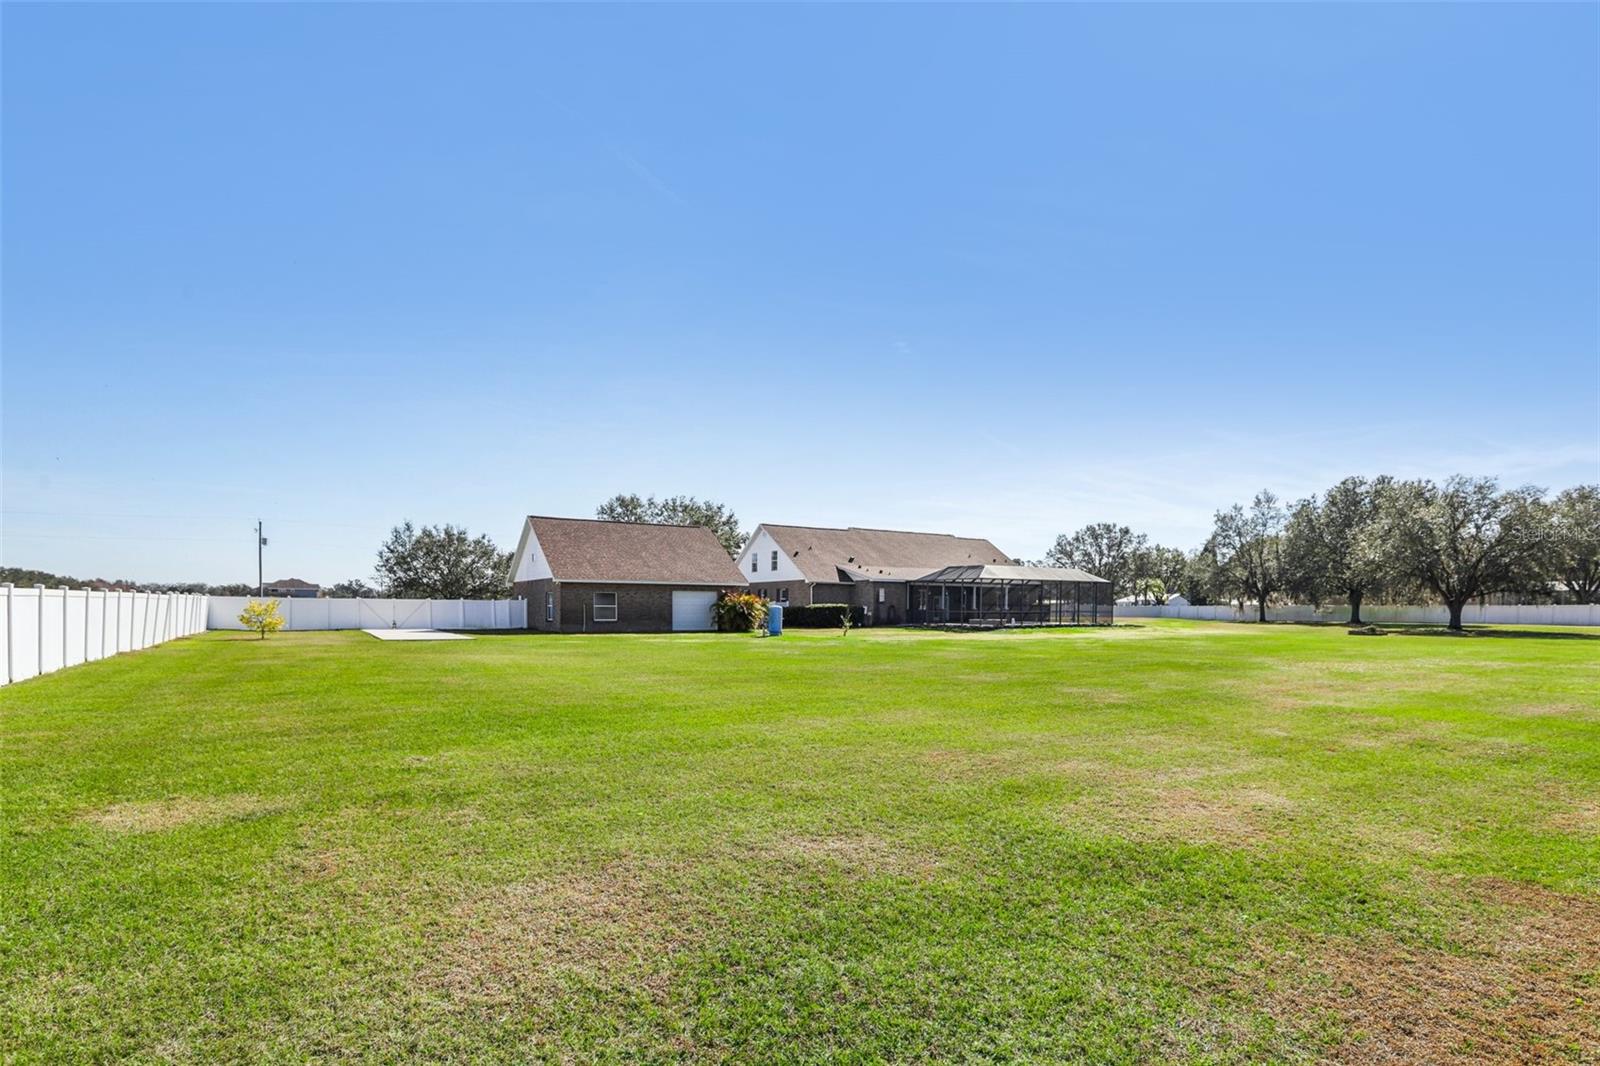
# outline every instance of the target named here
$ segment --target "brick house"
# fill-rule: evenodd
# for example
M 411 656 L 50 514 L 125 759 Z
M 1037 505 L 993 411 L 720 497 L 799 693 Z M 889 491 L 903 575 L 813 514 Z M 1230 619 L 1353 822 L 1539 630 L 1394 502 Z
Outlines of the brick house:
M 862 607 L 869 622 L 889 625 L 907 622 L 910 603 L 909 583 L 945 567 L 1009 565 L 1015 561 L 986 539 L 940 534 L 852 527 L 845 529 L 764 524 L 756 528 L 739 559 L 738 569 L 753 591 L 776 603 L 847 603 Z
M 711 530 L 701 527 L 531 516 L 525 522 L 512 563 L 512 592 L 528 600 L 528 624 L 531 629 L 554 632 L 655 632 L 713 630 L 712 607 L 722 589 L 745 590 L 746 580 Z

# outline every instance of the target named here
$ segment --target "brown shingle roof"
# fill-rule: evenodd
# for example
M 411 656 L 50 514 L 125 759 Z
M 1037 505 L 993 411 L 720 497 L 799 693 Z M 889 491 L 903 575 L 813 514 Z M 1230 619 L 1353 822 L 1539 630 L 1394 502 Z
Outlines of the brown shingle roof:
M 557 581 L 643 582 L 744 587 L 746 580 L 713 532 L 705 527 L 613 522 L 597 520 L 530 516 L 531 529 Z
M 265 582 L 263 588 L 320 589 L 321 585 L 294 578 Z
M 955 565 L 1008 564 L 1012 559 L 986 539 L 957 537 L 953 535 L 851 527 L 843 529 L 762 524 L 764 529 L 772 536 L 810 582 L 837 582 L 839 567 L 861 572 L 880 567 L 900 571 L 919 568 L 924 572 Z

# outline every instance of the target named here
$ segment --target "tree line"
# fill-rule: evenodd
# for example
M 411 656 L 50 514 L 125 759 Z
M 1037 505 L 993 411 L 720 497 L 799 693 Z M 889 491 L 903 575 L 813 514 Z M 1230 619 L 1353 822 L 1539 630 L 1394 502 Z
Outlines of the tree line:
M 1160 604 L 1177 592 L 1192 604 L 1253 603 L 1262 622 L 1273 600 L 1323 604 L 1342 600 L 1350 606 L 1350 623 L 1359 624 L 1363 602 L 1437 600 L 1448 608 L 1451 628 L 1460 628 L 1462 609 L 1473 600 L 1500 593 L 1585 603 L 1600 602 L 1600 484 L 1579 485 L 1552 496 L 1532 486 L 1503 490 L 1494 478 L 1455 476 L 1440 482 L 1382 477 L 1347 477 L 1324 492 L 1286 504 L 1270 491 L 1215 513 L 1212 532 L 1200 547 L 1188 551 L 1156 543 L 1125 525 L 1102 521 L 1057 537 L 1041 563 L 1082 569 L 1111 581 L 1115 595 Z M 371 583 L 358 577 L 329 586 L 328 594 L 337 597 L 498 598 L 509 594 L 511 558 L 487 537 L 450 524 L 419 527 L 406 520 L 380 545 Z M 621 493 L 600 504 L 595 516 L 608 520 L 706 526 L 734 557 L 747 539 L 734 512 L 723 504 L 690 496 L 656 497 Z M 253 585 L 159 584 L 117 581 L 111 585 L 144 590 L 251 595 Z M 25 585 L 92 584 L 38 570 L 0 569 L 0 580 Z
M 1469 602 L 1499 593 L 1584 603 L 1600 602 L 1600 485 L 1578 485 L 1553 496 L 1533 486 L 1503 490 L 1494 478 L 1453 476 L 1440 483 L 1382 477 L 1348 477 L 1321 493 L 1286 504 L 1270 491 L 1215 513 L 1212 532 L 1201 547 L 1187 551 L 1157 544 L 1126 526 L 1102 521 L 1058 537 L 1043 561 L 1050 565 L 1078 567 L 1112 581 L 1116 594 L 1159 604 L 1177 592 L 1192 604 L 1255 603 L 1261 622 L 1274 599 L 1321 605 L 1342 600 L 1350 606 L 1350 623 L 1360 625 L 1363 602 L 1432 599 L 1447 606 L 1450 628 L 1460 629 L 1462 610 Z
M 98 578 L 84 579 L 35 569 L 14 567 L 0 567 L 0 584 L 10 583 L 20 588 L 42 585 L 51 588 L 66 586 L 75 589 L 86 588 L 125 591 L 222 595 L 252 595 L 257 590 L 253 584 L 208 584 L 204 582 L 149 582 L 126 578 L 108 579 Z

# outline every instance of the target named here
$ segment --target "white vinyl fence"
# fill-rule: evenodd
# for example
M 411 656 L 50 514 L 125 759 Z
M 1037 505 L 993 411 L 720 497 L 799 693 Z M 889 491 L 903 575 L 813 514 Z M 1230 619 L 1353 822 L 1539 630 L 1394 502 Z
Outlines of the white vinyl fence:
M 3 608 L 0 612 L 0 642 L 6 651 L 5 684 L 204 631 L 207 627 L 207 596 L 194 594 L 127 592 L 0 585 Z
M 480 600 L 456 599 L 380 599 L 288 597 L 277 600 L 287 630 L 393 629 L 435 629 L 468 630 L 523 629 L 527 626 L 527 601 L 522 599 Z M 210 596 L 207 625 L 208 629 L 244 629 L 237 618 L 252 597 Z
M 1468 605 L 1463 610 L 1463 624 L 1600 626 L 1600 604 L 1584 605 Z M 1242 611 L 1231 605 L 1209 606 L 1139 606 L 1118 604 L 1114 609 L 1117 617 L 1158 617 L 1237 622 L 1255 622 L 1259 614 L 1253 604 Z M 1360 614 L 1364 623 L 1412 623 L 1446 625 L 1449 611 L 1443 606 L 1384 606 L 1363 604 Z M 1349 619 L 1348 604 L 1333 604 L 1317 608 L 1307 605 L 1269 606 L 1267 613 L 1269 621 L 1320 622 L 1341 623 Z
M 197 594 L 126 592 L 0 585 L 0 643 L 6 655 L 2 685 L 213 629 L 244 629 L 237 618 L 250 597 L 220 597 Z M 384 628 L 489 630 L 527 628 L 527 604 L 524 599 L 474 600 L 283 598 L 278 602 L 288 630 L 315 630 Z

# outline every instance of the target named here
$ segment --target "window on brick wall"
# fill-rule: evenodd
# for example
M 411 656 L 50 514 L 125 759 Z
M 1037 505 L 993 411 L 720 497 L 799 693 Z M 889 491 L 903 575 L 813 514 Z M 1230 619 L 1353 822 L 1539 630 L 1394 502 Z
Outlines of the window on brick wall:
M 546 622 L 554 621 L 555 615 L 555 608 L 553 592 L 547 592 L 546 597 L 545 610 Z
M 783 587 L 778 590 L 778 601 L 781 603 L 787 603 L 789 599 L 789 593 L 787 588 Z
M 593 597 L 593 620 L 597 622 L 614 622 L 618 620 L 617 592 L 596 592 Z

